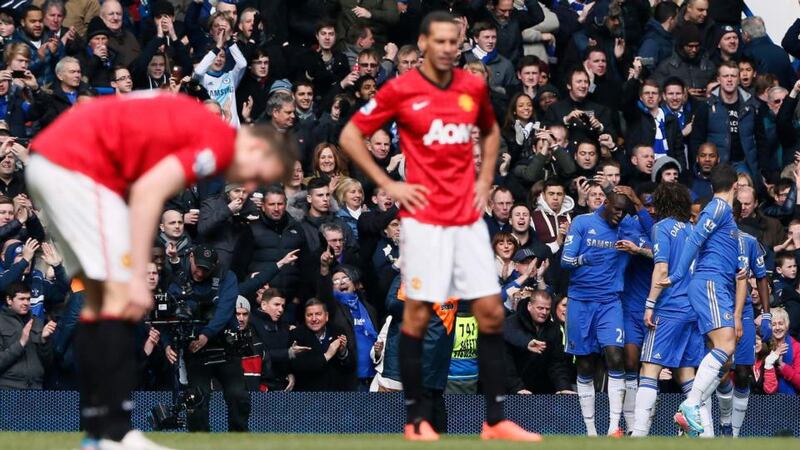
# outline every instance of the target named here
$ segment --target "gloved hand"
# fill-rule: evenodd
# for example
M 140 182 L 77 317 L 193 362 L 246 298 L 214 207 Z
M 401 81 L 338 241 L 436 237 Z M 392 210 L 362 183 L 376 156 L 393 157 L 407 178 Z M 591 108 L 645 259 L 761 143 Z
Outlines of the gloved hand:
M 764 366 L 765 370 L 773 369 L 774 367 L 775 362 L 779 359 L 779 354 L 773 351 L 769 353 L 767 357 L 765 359 L 765 364 Z
M 772 336 L 772 326 L 771 321 L 772 317 L 771 313 L 761 313 L 760 331 L 761 337 L 763 341 L 768 341 Z

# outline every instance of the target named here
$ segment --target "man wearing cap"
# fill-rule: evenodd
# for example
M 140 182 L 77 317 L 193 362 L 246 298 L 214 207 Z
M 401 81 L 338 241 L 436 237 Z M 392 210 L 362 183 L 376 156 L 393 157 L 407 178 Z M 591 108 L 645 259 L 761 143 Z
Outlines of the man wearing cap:
M 723 25 L 715 29 L 713 42 L 716 44 L 716 48 L 711 52 L 711 59 L 717 66 L 724 62 L 733 60 L 738 62 L 740 55 L 740 41 L 737 29 L 729 25 Z
M 193 319 L 204 322 L 194 326 L 194 336 L 198 336 L 182 350 L 190 388 L 199 390 L 203 398 L 202 404 L 187 416 L 188 431 L 210 431 L 208 409 L 212 377 L 217 379 L 223 387 L 224 396 L 228 409 L 228 431 L 248 431 L 248 419 L 250 412 L 250 400 L 248 395 L 240 356 L 225 343 L 225 330 L 236 331 L 239 327 L 235 314 L 238 295 L 237 279 L 233 272 L 219 269 L 217 252 L 208 245 L 197 245 L 180 264 L 168 287 L 168 293 L 175 298 L 184 300 L 191 311 Z M 173 364 L 177 363 L 179 349 L 174 347 L 173 336 L 164 334 L 166 358 Z
M 673 55 L 659 64 L 653 76 L 660 85 L 667 79 L 674 76 L 680 78 L 689 90 L 689 94 L 695 97 L 702 98 L 706 96 L 706 86 L 713 78 L 715 74 L 715 66 L 708 58 L 703 50 L 703 38 L 699 29 L 692 24 L 686 24 L 675 32 L 676 47 Z
M 83 51 L 76 55 L 80 63 L 82 75 L 86 77 L 90 85 L 94 87 L 109 87 L 113 77 L 117 55 L 115 51 L 109 48 L 108 42 L 111 32 L 102 20 L 98 17 L 93 19 L 89 24 L 86 38 L 88 42 Z
M 509 277 L 509 282 L 502 286 L 501 291 L 501 298 L 507 313 L 515 312 L 518 304 L 522 299 L 529 298 L 534 289 L 546 289 L 547 287 L 543 275 L 549 264 L 544 258 L 540 264 L 535 252 L 530 248 L 523 247 L 516 251 L 512 258 L 515 265 L 514 271 Z
M 250 320 L 251 316 L 251 306 L 248 299 L 240 295 L 236 300 L 235 311 L 235 316 L 238 324 L 237 347 L 241 353 L 241 362 L 245 379 L 246 386 L 248 391 L 267 391 L 267 386 L 261 387 L 262 372 L 265 365 L 269 365 L 265 346 Z
M 224 192 L 203 201 L 200 208 L 200 216 L 197 228 L 198 240 L 214 248 L 219 255 L 220 267 L 224 270 L 230 268 L 233 261 L 233 255 L 241 238 L 247 229 L 250 222 L 257 219 L 259 215 L 257 206 L 248 198 L 248 194 L 242 184 L 232 183 L 225 184 Z
M 665 156 L 656 160 L 653 166 L 653 170 L 651 175 L 653 183 L 678 183 L 682 168 L 678 161 L 668 156 Z

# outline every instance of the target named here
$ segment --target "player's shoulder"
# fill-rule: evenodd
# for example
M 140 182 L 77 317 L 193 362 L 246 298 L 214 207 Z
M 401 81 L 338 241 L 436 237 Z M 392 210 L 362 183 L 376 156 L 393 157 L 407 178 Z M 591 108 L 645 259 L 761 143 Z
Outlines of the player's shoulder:
M 740 230 L 738 232 L 740 240 L 741 239 L 748 244 L 757 243 L 757 238 L 756 238 L 752 235 L 744 231 Z
M 654 225 L 654 229 L 661 229 L 671 227 L 672 225 L 675 221 L 675 219 L 671 217 L 667 217 L 657 221 Z
M 732 214 L 732 210 L 730 206 L 727 202 L 723 200 L 718 197 L 714 197 L 706 206 L 703 211 L 705 213 L 709 215 L 716 220 L 723 218 L 728 213 Z
M 575 217 L 572 221 L 570 227 L 579 226 L 583 226 L 587 224 L 593 222 L 596 217 L 596 213 L 587 213 L 581 214 Z

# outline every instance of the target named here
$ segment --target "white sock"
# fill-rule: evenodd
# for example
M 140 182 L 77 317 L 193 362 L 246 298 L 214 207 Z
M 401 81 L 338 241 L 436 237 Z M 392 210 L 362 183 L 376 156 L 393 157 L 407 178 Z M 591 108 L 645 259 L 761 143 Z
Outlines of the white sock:
M 700 416 L 704 427 L 704 431 L 701 435 L 702 438 L 714 438 L 714 429 L 711 405 L 711 400 L 707 401 L 703 402 L 700 408 Z
M 588 436 L 597 436 L 597 433 L 595 423 L 595 391 L 593 377 L 583 377 L 578 374 L 577 381 L 577 391 L 581 409 Z
M 636 394 L 635 405 L 635 418 L 632 429 L 632 437 L 644 437 L 648 435 L 651 424 L 651 419 L 656 403 L 658 391 L 658 382 L 656 379 L 642 376 L 640 379 L 639 386 Z
M 706 402 L 710 401 L 711 397 L 716 391 L 727 372 L 722 370 L 718 374 L 717 378 L 704 390 L 702 398 L 702 402 Z
M 638 374 L 634 372 L 625 372 L 625 393 L 623 407 L 623 414 L 625 419 L 627 432 L 633 431 L 635 420 L 635 408 L 638 386 Z
M 609 409 L 609 422 L 608 435 L 612 435 L 618 430 L 623 407 L 623 403 L 626 390 L 626 386 L 623 372 L 608 371 L 608 387 Z
M 707 390 L 709 395 L 714 391 L 709 389 L 717 380 L 720 369 L 727 360 L 728 356 L 722 349 L 714 348 L 704 357 L 697 371 L 692 388 L 687 397 L 686 403 L 691 406 L 700 405 Z
M 749 385 L 741 389 L 737 387 L 734 390 L 732 404 L 732 418 L 731 422 L 733 434 L 733 437 L 738 437 L 744 420 L 749 400 L 750 390 Z
M 733 406 L 733 383 L 728 379 L 727 381 L 719 385 L 716 390 L 720 413 L 720 425 L 730 425 Z

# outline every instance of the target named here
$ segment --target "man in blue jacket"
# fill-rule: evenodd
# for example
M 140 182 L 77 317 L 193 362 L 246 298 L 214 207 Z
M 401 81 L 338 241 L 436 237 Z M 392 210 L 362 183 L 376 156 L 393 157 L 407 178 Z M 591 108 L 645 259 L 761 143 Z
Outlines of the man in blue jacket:
M 758 73 L 763 74 L 771 73 L 777 77 L 782 87 L 790 90 L 797 78 L 796 74 L 790 62 L 787 52 L 779 46 L 773 43 L 767 35 L 764 22 L 761 17 L 755 16 L 747 18 L 742 21 L 742 38 L 745 43 L 744 50 L 744 55 L 754 60 L 757 65 L 756 69 Z
M 720 66 L 717 74 L 718 88 L 712 91 L 706 103 L 698 107 L 690 140 L 690 160 L 694 160 L 700 145 L 710 141 L 716 145 L 721 163 L 731 163 L 739 173 L 748 173 L 757 183 L 760 178 L 758 161 L 760 155 L 765 155 L 770 151 L 766 146 L 766 142 L 763 124 L 757 117 L 758 100 L 739 86 L 739 68 L 735 62 L 727 61 Z
M 678 7 L 675 3 L 669 2 L 661 2 L 655 7 L 653 17 L 646 25 L 645 33 L 638 51 L 638 56 L 644 59 L 643 63 L 651 73 L 653 72 L 660 62 L 672 56 L 674 44 L 672 34 L 677 22 Z

